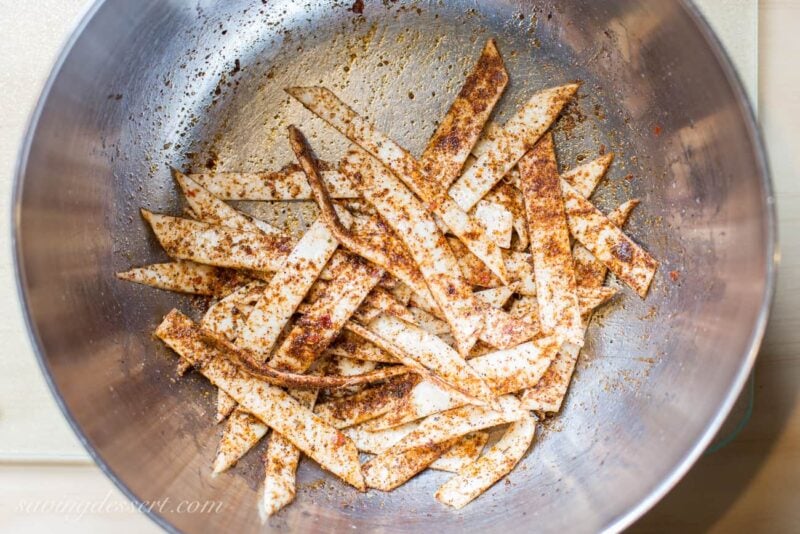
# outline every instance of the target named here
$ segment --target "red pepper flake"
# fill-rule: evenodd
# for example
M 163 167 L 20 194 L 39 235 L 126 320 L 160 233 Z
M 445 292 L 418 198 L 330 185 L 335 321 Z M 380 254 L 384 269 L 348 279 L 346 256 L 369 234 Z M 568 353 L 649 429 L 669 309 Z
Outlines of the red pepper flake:
M 341 432 L 337 432 L 336 436 L 334 439 L 334 445 L 335 447 L 339 447 L 343 446 L 346 442 L 346 438 Z
M 660 125 L 656 124 L 653 129 L 653 134 L 656 136 L 660 136 L 660 135 L 662 132 L 662 128 Z
M 364 4 L 363 0 L 355 0 L 351 8 L 351 12 L 358 14 L 362 14 L 364 9 Z
M 674 282 L 678 282 L 678 281 L 680 277 L 680 273 L 676 270 L 672 270 L 674 271 L 670 271 L 669 274 L 670 279 Z

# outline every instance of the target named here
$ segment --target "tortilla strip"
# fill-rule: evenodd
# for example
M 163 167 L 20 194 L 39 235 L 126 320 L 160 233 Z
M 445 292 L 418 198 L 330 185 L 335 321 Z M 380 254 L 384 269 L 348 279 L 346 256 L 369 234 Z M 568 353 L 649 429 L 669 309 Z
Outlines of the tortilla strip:
M 474 212 L 475 218 L 481 222 L 485 227 L 490 238 L 501 248 L 509 248 L 511 244 L 511 240 L 513 229 L 513 214 L 500 204 L 481 199 L 476 206 Z
M 482 321 L 482 314 L 471 290 L 459 275 L 457 263 L 444 237 L 439 231 L 431 216 L 420 202 L 401 182 L 382 167 L 373 158 L 363 151 L 355 149 L 349 152 L 343 161 L 343 170 L 372 205 L 378 210 L 385 221 L 404 242 L 419 268 L 434 299 L 449 325 L 459 347 L 459 353 L 466 355 L 478 336 Z
M 576 279 L 579 286 L 588 287 L 598 287 L 602 286 L 606 275 L 607 269 L 603 263 L 598 261 L 583 245 L 576 243 L 573 247 L 573 256 L 575 265 Z M 628 201 L 621 205 L 609 214 L 608 218 L 611 223 L 620 228 L 624 226 L 633 209 L 639 204 L 639 200 L 635 199 Z
M 560 187 L 552 133 L 546 133 L 539 141 L 519 162 L 521 185 L 526 208 L 539 311 L 540 326 L 543 330 L 554 333 L 582 347 L 584 331 L 581 322 L 574 268 L 568 229 Z
M 119 279 L 170 291 L 192 294 L 223 297 L 234 291 L 237 287 L 250 281 L 249 277 L 235 270 L 219 268 L 190 261 L 177 261 L 165 263 L 152 264 L 122 272 L 115 275 Z
M 479 137 L 488 118 L 508 83 L 509 78 L 493 39 L 489 39 L 483 49 L 480 57 L 465 81 L 459 93 L 428 144 L 420 159 L 420 164 L 427 175 L 446 189 L 457 178 L 473 146 Z
M 210 224 L 232 227 L 243 231 L 258 232 L 281 237 L 286 237 L 282 231 L 263 221 L 251 218 L 234 209 L 190 178 L 175 169 L 172 169 L 173 178 L 177 181 L 192 212 L 197 219 Z
M 614 153 L 608 153 L 588 162 L 561 173 L 561 178 L 571 185 L 580 195 L 588 199 L 607 172 L 614 159 Z
M 459 207 L 447 193 L 446 189 L 430 179 L 412 155 L 369 123 L 328 89 L 321 87 L 294 87 L 286 89 L 289 94 L 322 119 L 376 158 L 424 202 L 427 208 L 440 217 L 449 229 L 455 235 L 503 281 L 507 278 L 499 247 L 487 236 L 482 224 Z
M 365 389 L 353 395 L 320 403 L 315 409 L 315 413 L 329 424 L 336 428 L 345 428 L 382 415 L 393 409 L 397 404 L 421 379 L 419 375 L 413 373 L 388 379 L 386 383 Z
M 461 437 L 456 443 L 429 466 L 432 469 L 458 473 L 463 469 L 478 459 L 489 438 L 489 434 L 483 431 L 479 431 Z
M 353 318 L 366 324 L 382 313 L 390 315 L 409 322 L 414 322 L 414 316 L 408 308 L 395 299 L 393 295 L 386 290 L 379 288 L 375 288 L 367 296 L 362 305 L 353 316 Z
M 486 403 L 493 403 L 495 395 L 477 372 L 454 350 L 439 338 L 416 326 L 409 324 L 390 316 L 383 314 L 374 320 L 368 325 L 368 329 L 385 340 L 389 340 L 411 358 L 416 360 L 444 382 L 454 389 Z
M 267 359 L 279 335 L 336 249 L 338 244 L 323 222 L 318 219 L 300 239 L 279 271 L 273 277 L 250 315 L 240 336 L 239 345 L 259 354 L 263 362 Z
M 512 226 L 517 235 L 517 241 L 514 247 L 516 250 L 523 251 L 527 249 L 529 245 L 527 221 L 524 204 L 521 191 L 513 185 L 503 180 L 496 185 L 484 198 L 487 201 L 502 205 L 512 216 Z
M 223 391 L 218 389 L 217 393 L 217 397 L 215 418 L 215 422 L 220 423 L 232 414 L 237 406 L 236 401 Z
M 308 200 L 313 198 L 302 170 L 295 163 L 275 172 L 228 172 L 192 173 L 187 176 L 206 189 L 218 198 L 230 200 L 273 201 Z M 321 161 L 321 173 L 334 198 L 351 199 L 359 196 L 348 180 L 335 170 L 335 166 Z
M 270 364 L 279 369 L 306 370 L 324 352 L 337 336 L 345 323 L 360 305 L 381 278 L 382 271 L 356 256 L 348 254 L 348 261 L 342 263 L 334 273 L 334 277 L 316 301 L 308 307 L 305 314 L 297 320 L 271 359 Z
M 363 429 L 361 425 L 355 425 L 342 430 L 343 433 L 353 440 L 358 450 L 364 452 L 372 454 L 378 454 L 387 450 L 393 445 L 401 440 L 417 427 L 419 423 L 415 422 L 406 423 L 406 424 L 383 430 L 373 432 Z
M 153 213 L 142 208 L 141 214 L 151 226 L 160 244 L 171 257 L 221 267 L 275 272 L 281 268 L 291 249 L 290 240 L 285 237 L 272 236 L 257 232 L 246 232 L 222 226 L 216 226 L 197 221 Z
M 259 419 L 244 410 L 235 410 L 228 419 L 213 464 L 212 475 L 216 475 L 225 471 L 231 467 L 267 433 L 269 427 Z
M 523 418 L 511 425 L 500 440 L 485 455 L 463 469 L 454 477 L 440 487 L 435 494 L 435 498 L 441 502 L 457 509 L 461 508 L 473 500 L 514 469 L 530 447 L 534 439 L 536 427 L 536 419 L 527 413 Z
M 173 309 L 158 328 L 155 334 L 183 357 L 192 361 L 193 365 L 215 385 L 228 393 L 246 410 L 271 427 L 285 436 L 297 447 L 329 471 L 360 490 L 365 488 L 358 460 L 358 453 L 352 441 L 308 410 L 281 389 L 270 385 L 248 375 L 227 359 L 225 354 L 216 346 L 196 334 L 192 321 Z
M 558 116 L 564 106 L 573 96 L 579 87 L 576 83 L 547 89 L 536 94 L 527 102 L 518 111 L 503 127 L 491 141 L 485 152 L 469 167 L 449 189 L 449 195 L 462 210 L 470 210 L 507 174 L 527 151 L 531 149 Z
M 336 342 L 329 348 L 328 353 L 335 356 L 343 356 L 361 360 L 371 361 L 381 363 L 398 363 L 397 359 L 372 343 L 367 341 L 362 337 L 348 331 L 344 331 Z M 345 326 L 348 326 L 357 323 L 349 323 Z
M 559 339 L 551 337 L 541 337 L 513 348 L 494 352 L 468 360 L 469 365 L 479 372 L 498 395 L 508 394 L 532 387 L 540 381 L 559 351 L 561 344 Z M 464 402 L 434 382 L 424 380 L 414 387 L 398 406 L 389 413 L 366 424 L 365 428 L 372 431 L 388 428 L 419 419 L 426 416 L 463 406 Z
M 569 228 L 574 237 L 621 280 L 631 287 L 644 299 L 658 265 L 655 259 L 635 243 L 563 179 L 561 184 Z
M 362 468 L 365 482 L 369 488 L 374 488 L 383 491 L 390 491 L 402 485 L 427 467 L 442 454 L 458 442 L 458 438 L 454 438 L 444 442 L 427 444 L 409 450 L 399 451 L 389 451 L 379 455 L 364 464 Z
M 439 319 L 428 312 L 418 307 L 414 306 L 407 308 L 412 317 L 412 319 L 407 322 L 418 326 L 433 335 L 448 334 L 450 331 L 449 327 L 446 322 Z

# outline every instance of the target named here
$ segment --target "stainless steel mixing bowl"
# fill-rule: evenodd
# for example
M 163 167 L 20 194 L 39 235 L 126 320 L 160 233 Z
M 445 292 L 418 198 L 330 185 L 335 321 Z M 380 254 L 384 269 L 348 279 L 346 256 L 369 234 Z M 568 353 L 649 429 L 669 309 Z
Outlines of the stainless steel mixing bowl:
M 93 4 L 62 53 L 31 122 L 20 160 L 15 206 L 15 246 L 21 295 L 43 368 L 69 421 L 100 466 L 135 502 L 168 502 L 150 513 L 164 527 L 190 531 L 386 531 L 490 532 L 617 530 L 629 524 L 658 500 L 692 464 L 718 429 L 750 370 L 764 329 L 774 276 L 775 232 L 773 201 L 764 156 L 746 99 L 727 58 L 694 8 L 684 2 L 663 0 L 435 2 L 367 1 L 362 14 L 352 1 L 232 0 L 107 0 Z M 662 262 L 649 298 L 641 300 L 628 290 L 595 321 L 564 411 L 544 427 L 530 454 L 509 478 L 459 513 L 440 506 L 431 494 L 449 475 L 427 472 L 392 494 L 356 494 L 304 461 L 298 500 L 262 528 L 256 514 L 257 490 L 262 477 L 258 452 L 253 452 L 229 473 L 213 479 L 208 474 L 221 428 L 212 423 L 214 395 L 202 376 L 175 379 L 176 358 L 149 334 L 169 309 L 195 309 L 194 300 L 115 280 L 114 271 L 165 258 L 138 215 L 138 207 L 177 213 L 181 204 L 167 167 L 267 170 L 291 161 L 284 126 L 301 123 L 319 154 L 334 160 L 344 145 L 339 137 L 282 93 L 285 85 L 325 83 L 411 150 L 419 152 L 460 85 L 466 70 L 488 37 L 496 37 L 513 80 L 496 115 L 501 120 L 535 90 L 569 80 L 583 80 L 580 99 L 563 117 L 556 132 L 561 166 L 570 167 L 603 149 L 617 153 L 616 163 L 594 198 L 604 210 L 631 196 L 643 199 L 628 231 Z M 297 205 L 285 213 L 252 203 L 243 207 L 277 219 L 310 220 L 314 207 Z M 217 513 L 182 513 L 174 506 L 181 501 L 223 501 Z

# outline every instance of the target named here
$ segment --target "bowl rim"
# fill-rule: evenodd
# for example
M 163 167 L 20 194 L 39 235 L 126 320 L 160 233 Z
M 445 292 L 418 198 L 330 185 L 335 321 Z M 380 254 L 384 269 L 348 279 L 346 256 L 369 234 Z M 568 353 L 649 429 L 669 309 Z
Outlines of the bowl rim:
M 776 273 L 779 261 L 776 206 L 773 185 L 765 146 L 753 107 L 746 93 L 741 79 L 724 47 L 706 19 L 692 0 L 678 0 L 679 4 L 711 50 L 722 70 L 745 120 L 747 136 L 753 149 L 763 192 L 762 199 L 766 232 L 764 289 L 757 317 L 739 369 L 715 414 L 695 441 L 664 478 L 640 498 L 638 502 L 602 527 L 602 532 L 619 532 L 630 526 L 661 500 L 691 468 L 710 444 L 724 422 L 747 381 L 758 354 L 765 332 L 775 291 Z M 63 66 L 77 41 L 106 0 L 92 0 L 77 19 L 60 50 L 27 123 L 15 166 L 12 188 L 11 231 L 11 244 L 18 301 L 37 362 L 52 395 L 65 418 L 81 444 L 98 467 L 135 506 L 159 526 L 169 532 L 179 532 L 177 528 L 164 517 L 154 511 L 127 486 L 95 449 L 76 421 L 55 383 L 43 351 L 39 335 L 30 313 L 21 241 L 20 209 L 27 165 L 34 136 L 46 102 Z

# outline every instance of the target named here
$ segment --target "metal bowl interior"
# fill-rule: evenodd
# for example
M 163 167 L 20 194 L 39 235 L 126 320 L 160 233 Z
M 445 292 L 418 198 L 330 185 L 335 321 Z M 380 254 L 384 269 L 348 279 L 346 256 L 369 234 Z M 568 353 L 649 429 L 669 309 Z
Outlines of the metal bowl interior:
M 763 331 L 773 278 L 774 222 L 769 181 L 757 134 L 742 91 L 725 56 L 693 8 L 681 2 L 660 0 L 441 2 L 366 2 L 363 13 L 355 13 L 350 2 L 105 0 L 88 12 L 57 64 L 31 125 L 20 161 L 15 214 L 16 250 L 21 293 L 44 370 L 68 418 L 100 465 L 135 501 L 224 501 L 218 513 L 182 513 L 168 506 L 150 513 L 163 525 L 186 531 L 352 530 L 540 531 L 618 529 L 630 523 L 670 488 L 709 442 L 746 378 Z M 497 39 L 512 80 L 495 117 L 499 121 L 537 89 L 575 79 L 583 81 L 580 97 L 560 121 L 556 133 L 561 167 L 568 168 L 606 149 L 618 157 L 594 198 L 603 210 L 635 196 L 643 200 L 627 231 L 662 262 L 649 298 L 641 300 L 628 290 L 595 319 L 563 413 L 542 427 L 535 446 L 510 477 L 459 513 L 440 506 L 431 495 L 448 474 L 426 473 L 392 493 L 355 493 L 305 461 L 300 468 L 301 488 L 295 503 L 261 527 L 255 510 L 261 475 L 259 451 L 253 451 L 229 473 L 213 479 L 208 474 L 221 429 L 212 422 L 214 395 L 202 376 L 175 379 L 175 358 L 150 333 L 172 307 L 197 309 L 195 300 L 117 281 L 113 272 L 165 258 L 137 212 L 139 207 L 176 214 L 182 206 L 167 167 L 269 170 L 292 160 L 284 132 L 290 122 L 302 125 L 319 155 L 334 160 L 345 146 L 340 137 L 286 96 L 283 86 L 326 84 L 411 150 L 418 154 L 458 89 L 466 70 L 490 35 Z M 315 207 L 299 203 L 284 211 L 252 203 L 243 207 L 283 223 L 310 221 Z

